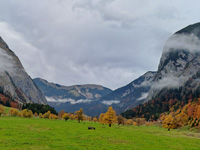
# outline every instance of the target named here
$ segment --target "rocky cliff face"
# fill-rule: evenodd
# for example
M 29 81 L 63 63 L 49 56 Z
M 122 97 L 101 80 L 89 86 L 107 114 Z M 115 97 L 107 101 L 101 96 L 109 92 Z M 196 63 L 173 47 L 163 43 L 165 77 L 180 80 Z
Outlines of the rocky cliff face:
M 0 36 L 0 63 L 1 61 L 0 68 L 0 87 L 2 92 L 22 103 L 31 102 L 38 103 L 42 103 L 46 104 L 47 102 L 41 91 L 40 91 L 26 72 L 17 56 L 16 56 L 12 50 L 10 50 L 8 46 Z
M 186 83 L 193 76 L 197 74 L 197 73 L 200 69 L 200 23 L 198 23 L 189 26 L 177 32 L 169 38 L 165 45 L 163 52 L 158 69 L 157 73 L 155 76 L 153 84 L 148 96 L 148 100 L 154 99 L 154 98 L 158 97 L 161 90 L 164 89 L 167 91 L 167 89 L 176 89 L 182 87 L 184 87 Z M 190 90 L 195 91 L 200 85 L 199 79 L 198 79 L 191 81 L 196 84 L 194 85 L 196 86 L 192 86 Z M 191 85 L 193 85 L 192 82 Z

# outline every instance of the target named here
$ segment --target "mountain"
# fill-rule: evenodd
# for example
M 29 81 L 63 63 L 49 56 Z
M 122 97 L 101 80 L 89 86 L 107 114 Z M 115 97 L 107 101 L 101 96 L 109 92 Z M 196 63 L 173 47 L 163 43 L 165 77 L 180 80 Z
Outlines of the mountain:
M 100 99 L 103 103 L 109 103 L 113 102 L 114 106 L 118 113 L 126 110 L 136 106 L 139 104 L 143 103 L 146 99 L 151 86 L 152 80 L 153 80 L 156 73 L 157 72 L 148 71 L 150 72 L 148 72 L 141 76 L 137 79 L 133 81 L 127 85 L 123 87 L 119 88 L 115 90 L 109 94 L 105 96 Z
M 34 81 L 36 85 L 40 88 L 46 97 L 48 101 L 53 101 L 66 100 L 66 102 L 68 98 L 69 101 L 73 99 L 74 101 L 82 99 L 93 100 L 99 99 L 100 98 L 105 95 L 106 95 L 113 91 L 112 90 L 108 88 L 104 87 L 100 85 L 89 84 L 83 85 L 64 86 L 58 84 L 50 83 L 47 81 L 43 79 L 39 78 L 35 78 Z
M 169 38 L 165 45 L 156 76 L 155 75 L 154 81 L 152 87 L 148 96 L 148 99 L 152 99 L 158 97 L 161 90 L 165 88 L 166 89 L 176 89 L 180 87 L 184 87 L 184 85 L 189 79 L 190 78 L 198 72 L 200 68 L 200 23 L 196 23 L 198 24 L 191 25 L 177 32 Z M 198 86 L 193 86 L 192 89 L 194 92 L 198 87 L 200 82 L 197 80 L 195 80 L 195 84 Z
M 147 72 L 142 76 L 125 86 L 113 91 L 109 89 L 99 85 L 81 85 L 67 86 L 63 86 L 58 84 L 50 83 L 48 81 L 38 78 L 34 79 L 35 84 L 40 88 L 46 97 L 48 101 L 49 105 L 53 106 L 57 111 L 64 110 L 68 112 L 73 112 L 80 109 L 82 107 L 85 114 L 95 116 L 100 114 L 106 112 L 108 106 L 113 106 L 117 113 L 120 113 L 128 109 L 144 102 L 146 99 L 150 86 L 156 72 Z
M 81 85 L 65 86 L 53 83 L 49 83 L 49 82 L 43 79 L 39 78 L 35 78 L 34 80 L 35 84 L 39 87 L 45 96 L 47 100 L 49 105 L 53 106 L 57 111 L 63 110 L 67 112 L 74 112 L 80 109 L 81 108 L 83 108 L 85 114 L 90 115 L 96 115 L 99 113 L 99 109 L 95 107 L 95 110 L 93 110 L 94 106 L 96 106 L 100 103 L 98 101 L 101 97 L 106 95 L 113 91 L 112 90 L 108 88 L 98 85 L 91 84 Z
M 0 37 L 0 63 L 1 61 L 0 68 L 0 93 L 10 97 L 20 103 L 25 103 L 29 102 L 46 104 L 47 102 L 44 96 L 34 83 L 29 75 L 27 74 L 20 61 L 13 51 L 9 49 L 8 45 L 6 44 L 4 40 Z
M 164 47 L 158 70 L 153 80 L 152 85 L 147 98 L 146 103 L 143 104 L 133 109 L 135 111 L 129 111 L 132 115 L 145 117 L 150 118 L 154 118 L 158 117 L 160 113 L 167 111 L 174 105 L 176 104 L 176 108 L 183 106 L 189 102 L 187 101 L 196 98 L 200 97 L 200 23 L 195 23 L 197 24 L 190 25 L 180 30 L 171 36 L 167 41 Z M 127 111 L 125 114 L 128 115 Z

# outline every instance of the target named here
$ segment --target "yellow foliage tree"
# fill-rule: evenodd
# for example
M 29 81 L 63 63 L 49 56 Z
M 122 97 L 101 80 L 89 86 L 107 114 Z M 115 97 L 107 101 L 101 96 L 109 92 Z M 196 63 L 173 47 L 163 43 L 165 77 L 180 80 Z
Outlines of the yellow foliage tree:
M 76 111 L 76 118 L 80 124 L 80 121 L 83 121 L 83 109 L 81 107 L 79 111 Z
M 42 113 L 39 113 L 39 118 L 42 118 L 43 117 Z
M 33 116 L 33 112 L 30 110 L 28 110 L 27 115 L 27 117 L 32 118 Z
M 165 119 L 162 123 L 162 124 L 164 128 L 168 128 L 168 131 L 170 131 L 170 129 L 174 129 L 176 126 L 174 118 L 172 115 L 173 114 L 170 114 L 166 116 Z
M 14 116 L 18 116 L 18 112 L 19 113 L 17 109 L 15 109 L 13 110 L 11 115 Z
M 136 126 L 137 124 L 134 120 L 132 124 L 134 126 Z
M 13 115 L 12 114 L 14 110 L 14 108 L 10 108 L 8 112 L 9 115 Z
M 73 114 L 70 115 L 70 120 L 75 120 L 75 117 L 77 117 Z
M 20 111 L 18 114 L 18 117 L 22 117 L 22 113 Z
M 5 110 L 4 106 L 2 105 L 0 105 L 0 117 L 2 113 L 3 114 Z
M 133 124 L 133 120 L 131 119 L 127 119 L 129 120 L 126 120 L 125 124 L 128 125 L 132 125 Z M 137 123 L 136 122 L 136 124 L 137 124 Z
M 63 118 L 64 113 L 65 114 L 64 110 L 61 110 L 58 115 L 60 117 L 58 118 Z
M 101 113 L 99 119 L 99 123 L 104 124 L 104 115 L 106 114 Z
M 99 120 L 96 118 L 97 117 L 93 118 L 93 122 L 95 122 L 95 123 Z
M 38 113 L 36 111 L 34 114 L 34 117 L 38 117 Z
M 136 120 L 135 120 L 138 126 L 146 124 L 145 123 L 145 118 L 136 118 Z
M 111 126 L 111 124 L 117 123 L 117 117 L 115 112 L 111 106 L 110 106 L 104 116 L 104 121 L 107 125 L 108 123 L 110 128 Z
M 43 118 L 47 118 L 48 119 L 51 113 L 49 110 L 48 113 L 47 111 L 44 115 L 43 113 Z
M 21 111 L 22 116 L 24 117 L 28 117 L 28 111 L 29 110 L 25 109 Z
M 62 116 L 62 118 L 66 120 L 66 122 L 69 118 L 69 115 L 66 113 L 65 112 Z
M 176 115 L 174 119 L 176 127 L 179 129 L 181 129 L 179 128 L 187 124 L 188 120 L 188 116 L 184 113 L 182 111 L 180 114 Z

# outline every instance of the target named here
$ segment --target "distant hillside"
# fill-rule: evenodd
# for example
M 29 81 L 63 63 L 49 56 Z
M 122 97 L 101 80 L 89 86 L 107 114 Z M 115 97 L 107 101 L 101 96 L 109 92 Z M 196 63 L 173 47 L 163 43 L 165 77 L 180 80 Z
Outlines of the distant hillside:
M 156 72 L 148 72 L 143 75 L 129 84 L 114 91 L 99 85 L 84 85 L 64 86 L 60 85 L 49 82 L 43 79 L 38 78 L 34 79 L 35 84 L 40 88 L 46 97 L 50 105 L 54 107 L 57 111 L 64 110 L 68 112 L 73 112 L 82 108 L 87 115 L 95 116 L 107 111 L 108 106 L 112 106 L 118 114 L 124 111 L 144 102 L 145 101 L 153 79 Z
M 147 102 L 138 106 L 132 110 L 130 110 L 124 113 L 123 112 L 124 116 L 133 116 L 131 117 L 137 116 L 157 119 L 161 113 L 169 111 L 172 106 L 175 105 L 175 109 L 182 107 L 187 104 L 189 100 L 193 100 L 200 97 L 200 22 L 189 26 L 177 32 L 168 39 L 164 47 L 163 52 L 157 72 L 153 80 L 152 85 L 147 98 Z
M 61 99 L 72 99 L 76 100 L 85 99 L 89 99 L 93 100 L 98 99 L 105 95 L 106 95 L 113 91 L 112 90 L 108 88 L 104 87 L 100 85 L 95 85 L 91 84 L 81 85 L 65 86 L 57 84 L 51 83 L 43 79 L 39 78 L 35 78 L 34 81 L 36 85 L 40 88 L 45 96 L 50 100 L 50 99 L 54 99 L 55 101 Z
M 113 101 L 114 102 L 118 102 L 117 104 L 113 103 L 113 108 L 114 106 L 117 111 L 117 112 L 121 112 L 136 106 L 139 104 L 143 103 L 146 99 L 149 91 L 151 87 L 152 80 L 153 80 L 156 73 L 157 72 L 154 72 L 150 71 L 146 73 L 133 81 L 127 85 L 123 87 L 119 88 L 115 90 L 109 94 L 99 99 L 105 103 L 108 102 L 108 103 Z

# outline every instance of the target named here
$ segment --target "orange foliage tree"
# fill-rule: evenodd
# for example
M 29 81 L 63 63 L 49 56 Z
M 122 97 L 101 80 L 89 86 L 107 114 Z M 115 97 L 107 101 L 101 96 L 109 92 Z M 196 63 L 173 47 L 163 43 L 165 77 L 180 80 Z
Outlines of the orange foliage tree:
M 112 123 L 113 124 L 117 122 L 117 117 L 115 112 L 111 106 L 110 106 L 105 114 L 104 119 L 104 121 L 107 125 L 108 123 L 110 128 Z

